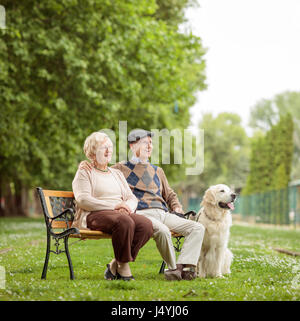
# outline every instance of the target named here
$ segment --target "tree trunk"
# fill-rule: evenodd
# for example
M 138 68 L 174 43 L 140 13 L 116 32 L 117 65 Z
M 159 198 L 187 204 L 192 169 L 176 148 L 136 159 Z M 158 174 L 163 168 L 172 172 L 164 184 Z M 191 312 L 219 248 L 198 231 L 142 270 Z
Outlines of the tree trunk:
M 4 190 L 3 182 L 0 176 L 0 217 L 6 216 L 5 215 L 5 207 Z
M 17 180 L 15 183 L 15 196 L 14 194 L 15 201 L 15 205 L 16 211 L 15 215 L 18 216 L 29 216 L 28 197 L 28 191 L 23 185 L 21 181 Z
M 20 181 L 16 182 L 5 182 L 1 181 L 0 184 L 0 216 L 10 217 L 17 216 L 28 216 L 29 212 L 28 191 L 22 184 Z
M 33 191 L 33 210 L 34 214 L 41 215 L 42 217 L 43 213 L 43 210 L 41 205 L 41 201 L 40 200 L 37 192 L 35 188 Z
M 5 212 L 5 216 L 15 216 L 16 210 L 14 195 L 13 196 L 14 192 L 12 191 L 12 187 L 11 183 L 7 182 L 5 184 L 4 198 L 5 202 L 5 209 L 4 207 Z

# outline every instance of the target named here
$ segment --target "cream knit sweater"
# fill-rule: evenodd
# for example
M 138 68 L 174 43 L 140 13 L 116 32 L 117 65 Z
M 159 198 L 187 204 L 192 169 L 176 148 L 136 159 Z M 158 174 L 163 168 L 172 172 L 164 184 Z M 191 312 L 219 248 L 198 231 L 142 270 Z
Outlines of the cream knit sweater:
M 109 167 L 110 174 L 103 174 L 95 169 L 91 171 L 83 170 L 78 169 L 72 183 L 72 186 L 76 203 L 76 214 L 72 226 L 81 229 L 87 229 L 86 217 L 91 211 L 109 210 L 113 210 L 118 203 L 125 202 L 133 212 L 135 211 L 138 203 L 137 199 L 132 192 L 124 176 L 120 170 Z

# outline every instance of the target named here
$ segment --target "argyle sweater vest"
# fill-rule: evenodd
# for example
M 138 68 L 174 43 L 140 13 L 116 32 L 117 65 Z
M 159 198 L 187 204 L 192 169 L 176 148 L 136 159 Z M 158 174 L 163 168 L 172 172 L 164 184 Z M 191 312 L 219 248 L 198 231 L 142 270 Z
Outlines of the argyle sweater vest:
M 157 173 L 158 171 L 158 167 L 150 163 L 135 163 L 128 161 L 118 163 L 118 165 L 113 167 L 120 169 L 124 175 L 133 193 L 138 199 L 138 203 L 137 210 L 141 210 L 149 208 L 157 208 L 165 210 L 163 211 L 168 211 L 168 207 L 165 201 L 162 196 L 162 186 L 161 181 Z

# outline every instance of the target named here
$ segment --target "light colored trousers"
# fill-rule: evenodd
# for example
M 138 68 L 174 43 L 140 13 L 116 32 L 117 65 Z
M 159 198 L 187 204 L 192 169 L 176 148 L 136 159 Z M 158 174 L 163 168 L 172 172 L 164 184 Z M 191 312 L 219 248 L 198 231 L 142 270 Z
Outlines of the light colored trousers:
M 160 209 L 152 208 L 153 209 L 137 210 L 136 213 L 146 217 L 152 221 L 154 233 L 153 236 L 157 247 L 163 259 L 166 263 L 169 269 L 176 269 L 176 257 L 171 235 L 171 231 L 181 234 L 185 237 L 184 243 L 177 261 L 178 264 L 186 264 L 197 265 L 201 250 L 205 229 L 203 225 L 197 222 L 185 219 Z

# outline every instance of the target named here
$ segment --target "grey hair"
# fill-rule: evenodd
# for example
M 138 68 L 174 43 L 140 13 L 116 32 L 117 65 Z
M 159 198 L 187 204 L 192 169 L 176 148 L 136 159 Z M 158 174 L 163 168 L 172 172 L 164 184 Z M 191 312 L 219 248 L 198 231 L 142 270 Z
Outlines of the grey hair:
M 102 132 L 96 131 L 98 132 L 94 132 L 87 137 L 84 143 L 84 145 L 83 149 L 86 156 L 89 160 L 93 160 L 94 156 L 96 155 L 96 151 L 99 146 L 108 138 L 109 140 L 109 136 L 106 134 Z

